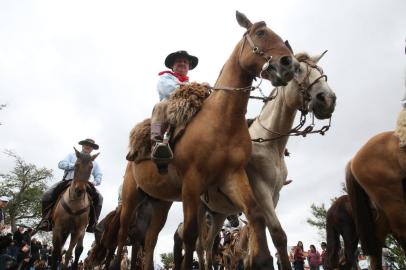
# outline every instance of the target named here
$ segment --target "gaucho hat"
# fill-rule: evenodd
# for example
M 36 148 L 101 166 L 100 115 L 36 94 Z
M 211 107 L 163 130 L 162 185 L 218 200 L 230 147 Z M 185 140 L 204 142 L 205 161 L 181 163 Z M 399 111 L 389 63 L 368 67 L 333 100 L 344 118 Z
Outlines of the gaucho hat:
M 182 50 L 171 53 L 167 56 L 165 60 L 165 66 L 171 69 L 172 69 L 174 63 L 177 57 L 183 57 L 189 60 L 189 70 L 191 70 L 195 68 L 197 66 L 198 62 L 198 58 L 195 56 L 188 54 L 187 51 Z
M 94 150 L 98 150 L 99 149 L 99 145 L 97 145 L 93 139 L 91 139 L 87 138 L 87 139 L 79 141 L 78 145 L 79 144 L 80 145 L 84 145 L 92 147 Z

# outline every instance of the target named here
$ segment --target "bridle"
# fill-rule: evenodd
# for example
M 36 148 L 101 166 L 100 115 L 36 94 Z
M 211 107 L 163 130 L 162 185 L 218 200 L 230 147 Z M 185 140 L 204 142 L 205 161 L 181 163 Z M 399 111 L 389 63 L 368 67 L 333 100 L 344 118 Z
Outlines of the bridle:
M 307 117 L 309 110 L 308 105 L 311 100 L 311 97 L 309 93 L 312 87 L 320 80 L 324 78 L 327 82 L 327 75 L 324 74 L 322 69 L 314 63 L 308 60 L 304 60 L 300 61 L 306 63 L 307 70 L 306 75 L 302 81 L 298 83 L 299 88 L 298 89 L 302 97 L 302 108 L 298 110 L 301 112 L 299 124 L 286 133 L 281 133 L 271 130 L 267 128 L 260 122 L 261 113 L 257 118 L 259 124 L 263 129 L 272 134 L 276 135 L 278 136 L 266 139 L 262 138 L 256 138 L 251 141 L 261 143 L 276 140 L 284 137 L 295 136 L 301 136 L 306 137 L 306 135 L 315 133 L 323 135 L 330 129 L 331 123 L 331 116 L 329 119 L 328 125 L 325 125 L 318 130 L 314 130 L 314 114 L 312 114 L 312 122 L 306 128 L 302 129 L 306 123 Z M 310 83 L 310 74 L 312 69 L 317 69 L 321 75 L 314 80 L 314 81 Z M 278 92 L 278 88 L 276 88 L 276 92 Z
M 251 48 L 251 52 L 255 55 L 262 57 L 265 61 L 262 67 L 261 71 L 259 75 L 259 83 L 255 86 L 250 85 L 250 86 L 238 88 L 228 87 L 209 87 L 209 89 L 214 91 L 218 90 L 233 91 L 247 93 L 254 91 L 258 89 L 263 97 L 253 96 L 249 96 L 249 98 L 262 100 L 266 102 L 276 98 L 276 96 L 272 97 L 267 97 L 263 92 L 260 86 L 263 80 L 262 73 L 272 66 L 271 62 L 272 58 L 272 55 L 266 56 L 264 51 L 254 44 L 249 34 L 251 29 L 248 29 L 243 36 L 243 43 L 240 49 L 238 60 L 240 67 L 252 77 L 256 80 L 257 75 L 246 69 L 241 65 L 240 60 L 246 41 Z M 274 48 L 270 48 L 266 50 L 271 50 Z M 287 42 L 287 46 L 290 47 Z

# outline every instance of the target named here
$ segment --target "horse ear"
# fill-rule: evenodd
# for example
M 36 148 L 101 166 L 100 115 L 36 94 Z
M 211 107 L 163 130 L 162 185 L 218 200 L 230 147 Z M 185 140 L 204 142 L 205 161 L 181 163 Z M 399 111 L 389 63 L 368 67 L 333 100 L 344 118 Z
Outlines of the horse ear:
M 94 155 L 92 155 L 91 160 L 94 161 L 100 153 L 100 152 Z
M 293 50 L 288 40 L 284 40 L 286 41 L 284 42 L 285 44 L 291 52 L 293 54 L 294 54 L 293 51 Z
M 327 50 L 326 49 L 323 53 L 317 56 L 315 56 L 311 57 L 311 60 L 315 63 L 317 64 L 320 59 L 329 51 Z
M 76 157 L 79 158 L 80 156 L 80 152 L 74 147 L 73 147 L 75 151 Z
M 236 17 L 237 21 L 239 24 L 241 26 L 247 29 L 249 29 L 252 25 L 252 24 L 248 18 L 242 13 L 238 11 L 236 11 Z

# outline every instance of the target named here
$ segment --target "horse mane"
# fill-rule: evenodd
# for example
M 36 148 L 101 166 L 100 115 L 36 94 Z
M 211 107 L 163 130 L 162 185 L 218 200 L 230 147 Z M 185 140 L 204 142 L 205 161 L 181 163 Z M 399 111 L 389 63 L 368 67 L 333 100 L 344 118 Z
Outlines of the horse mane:
M 300 62 L 309 62 L 313 63 L 314 62 L 308 53 L 304 52 L 300 52 L 300 53 L 295 54 L 295 58 Z
M 406 145 L 406 108 L 403 108 L 401 112 L 400 112 L 398 116 L 397 123 L 395 131 L 395 135 L 399 138 L 399 146 L 401 147 L 405 147 Z

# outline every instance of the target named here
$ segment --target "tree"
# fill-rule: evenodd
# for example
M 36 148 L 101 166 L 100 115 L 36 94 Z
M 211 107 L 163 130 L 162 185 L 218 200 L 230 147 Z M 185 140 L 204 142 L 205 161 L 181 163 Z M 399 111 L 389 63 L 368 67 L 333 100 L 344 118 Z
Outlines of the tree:
M 160 254 L 161 260 L 164 266 L 164 269 L 168 269 L 174 265 L 174 256 L 172 252 L 168 253 L 164 253 Z
M 326 237 L 326 222 L 327 210 L 324 203 L 323 202 L 320 206 L 313 204 L 310 206 L 311 210 L 311 213 L 313 217 L 307 219 L 307 223 L 317 228 L 319 236 L 321 237 L 321 241 L 325 241 Z
M 11 225 L 12 231 L 15 231 L 17 226 L 34 226 L 34 224 L 38 223 L 41 216 L 41 198 L 43 193 L 47 187 L 47 181 L 53 178 L 52 170 L 45 168 L 37 168 L 34 164 L 28 163 L 14 152 L 10 150 L 5 150 L 4 153 L 9 157 L 14 159 L 15 164 L 13 169 L 6 174 L 0 173 L 0 194 L 10 198 L 7 208 L 9 216 L 9 222 Z

